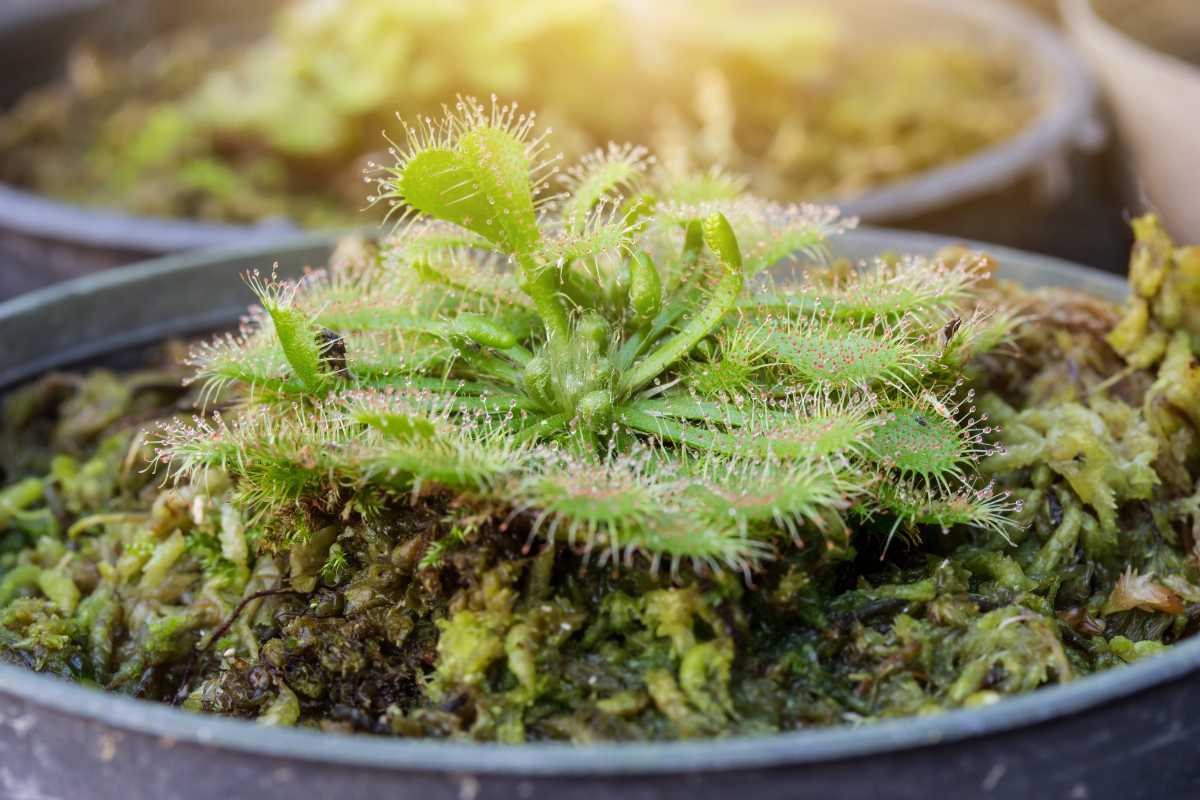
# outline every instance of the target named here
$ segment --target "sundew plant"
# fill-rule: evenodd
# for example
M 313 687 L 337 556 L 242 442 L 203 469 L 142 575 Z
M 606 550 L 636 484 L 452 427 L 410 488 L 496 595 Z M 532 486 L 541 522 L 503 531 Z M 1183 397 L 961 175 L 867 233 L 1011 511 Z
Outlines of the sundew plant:
M 491 518 L 512 535 L 566 544 L 611 569 L 753 571 L 786 547 L 838 550 L 857 529 L 889 537 L 967 525 L 1006 535 L 1016 503 L 977 476 L 975 462 L 997 451 L 986 415 L 976 410 L 965 376 L 971 358 L 1006 341 L 1011 317 L 977 302 L 974 290 L 990 276 L 979 259 L 888 259 L 860 267 L 822 263 L 827 241 L 848 226 L 829 208 L 779 205 L 744 194 L 738 181 L 720 172 L 681 174 L 663 169 L 640 147 L 613 145 L 564 168 L 533 117 L 507 105 L 462 99 L 441 118 L 406 123 L 390 163 L 368 175 L 376 202 L 390 207 L 390 233 L 379 246 L 294 282 L 254 274 L 248 279 L 260 303 L 239 332 L 197 347 L 191 363 L 222 411 L 164 432 L 158 456 L 176 477 L 199 481 L 215 467 L 233 477 L 237 503 L 252 514 L 267 552 L 306 542 L 329 521 L 437 500 L 460 520 Z

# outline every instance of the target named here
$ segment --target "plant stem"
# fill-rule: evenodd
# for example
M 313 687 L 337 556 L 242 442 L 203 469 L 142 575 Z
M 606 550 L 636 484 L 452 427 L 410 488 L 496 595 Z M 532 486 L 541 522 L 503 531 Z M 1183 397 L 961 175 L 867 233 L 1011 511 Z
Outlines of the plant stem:
M 664 416 L 659 416 L 628 405 L 617 414 L 617 418 L 630 428 L 702 450 L 730 456 L 746 456 L 765 457 L 771 455 L 784 458 L 804 457 L 809 449 L 805 444 L 768 438 L 761 436 L 736 435 L 699 427 Z
M 640 400 L 631 403 L 626 407 L 657 417 L 665 416 L 677 419 L 698 419 L 733 426 L 741 426 L 750 422 L 749 417 L 734 405 L 712 401 L 699 400 L 684 396 L 675 396 Z
M 481 410 L 492 414 L 506 412 L 511 409 L 518 411 L 537 411 L 539 407 L 524 395 L 497 392 L 484 397 L 455 397 L 447 402 L 455 411 L 464 412 Z
M 563 413 L 542 418 L 522 429 L 515 437 L 515 441 L 522 444 L 531 442 L 548 434 L 557 432 L 565 428 L 574 415 Z
M 559 282 L 553 269 L 536 263 L 530 254 L 520 254 L 516 256 L 524 277 L 523 288 L 533 301 L 534 305 L 546 328 L 548 339 L 565 339 L 569 334 L 569 324 L 566 312 L 558 298 Z
M 740 440 L 726 433 L 700 428 L 668 418 L 651 414 L 627 406 L 618 413 L 617 418 L 625 424 L 639 431 L 703 450 L 729 455 L 736 455 L 746 452 L 746 447 L 740 444 Z
M 620 385 L 621 395 L 629 396 L 646 385 L 662 372 L 688 353 L 698 342 L 710 333 L 735 306 L 744 282 L 742 271 L 737 265 L 721 261 L 724 273 L 720 282 L 705 307 L 688 322 L 686 326 L 624 375 Z
M 675 302 L 660 312 L 650 325 L 649 329 L 636 331 L 625 341 L 618 353 L 614 362 L 618 369 L 627 369 L 632 362 L 648 347 L 658 340 L 685 311 L 686 305 L 680 302 Z
M 510 385 L 519 385 L 522 378 L 521 372 L 505 361 L 487 353 L 466 353 L 464 358 L 474 370 L 487 377 L 496 378 Z

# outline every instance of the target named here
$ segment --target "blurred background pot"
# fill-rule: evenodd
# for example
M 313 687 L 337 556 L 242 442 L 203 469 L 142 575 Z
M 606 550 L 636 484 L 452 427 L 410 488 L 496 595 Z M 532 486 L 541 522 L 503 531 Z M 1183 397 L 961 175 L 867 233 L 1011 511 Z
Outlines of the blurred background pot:
M 154 255 L 253 240 L 257 237 L 295 228 L 284 221 L 272 221 L 256 227 L 220 225 L 188 220 L 153 219 L 68 204 L 0 183 L 0 299 L 76 276 Z M 232 21 L 238 25 L 250 25 L 278 2 L 236 3 L 231 0 L 200 0 L 181 4 L 156 0 L 8 0 L 0 3 L 0 110 L 7 109 L 29 90 L 58 79 L 66 68 L 68 53 L 81 36 L 102 27 L 113 38 L 148 38 L 176 28 L 183 21 Z
M 1117 120 L 1122 144 L 1130 154 L 1130 206 L 1149 206 L 1158 211 L 1175 238 L 1200 242 L 1200 204 L 1197 200 L 1197 181 L 1200 177 L 1200 6 L 1193 0 L 1061 0 L 1062 15 L 1073 38 L 1102 85 Z
M 872 20 L 890 36 L 944 29 L 979 47 L 992 46 L 1017 54 L 1022 80 L 1038 110 L 1029 124 L 1016 135 L 968 157 L 846 199 L 844 209 L 869 221 L 997 242 L 1055 254 L 1116 271 L 1123 269 L 1127 247 L 1125 227 L 1108 201 L 1106 166 L 1094 156 L 1104 139 L 1095 121 L 1092 86 L 1081 63 L 1056 33 L 1030 13 L 994 0 L 857 0 L 832 6 L 861 20 Z M 144 217 L 66 203 L 10 186 L 0 185 L 0 297 L 141 257 L 267 237 L 295 226 L 282 218 L 251 226 Z M 0 71 L 0 107 L 66 68 L 69 40 L 82 29 L 115 29 L 122 40 L 144 40 L 177 24 L 182 13 L 192 25 L 215 19 L 226 25 L 243 21 L 251 29 L 265 18 L 264 4 L 237 4 L 227 0 L 182 4 L 153 0 L 41 0 L 36 19 L 0 16 L 0 52 L 20 49 L 19 68 Z M 24 43 L 40 37 L 42 46 L 24 47 Z M 896 23 L 878 24 L 883 15 Z
M 686 743 L 583 746 L 540 744 L 505 746 L 423 741 L 281 729 L 193 713 L 79 686 L 0 664 L 0 796 L 144 800 L 252 797 L 258 800 L 335 797 L 345 800 L 409 797 L 442 800 L 509 798 L 704 800 L 734 795 L 769 800 L 804 797 L 876 800 L 881 796 L 926 800 L 931 797 L 1052 798 L 1099 800 L 1189 796 L 1200 776 L 1200 638 L 1134 664 L 982 708 L 849 728 L 803 731 L 767 737 Z M 86 362 L 136 366 L 139 349 L 172 336 L 197 334 L 233 324 L 250 299 L 240 273 L 276 261 L 285 275 L 326 261 L 334 240 L 329 235 L 311 234 L 205 255 L 179 255 L 76 280 L 0 304 L 0 391 L 47 370 Z M 1050 258 L 978 244 L 996 258 L 1001 276 L 1032 285 L 1064 285 L 1113 299 L 1124 295 L 1123 280 Z M 931 255 L 951 242 L 941 237 L 864 228 L 831 241 L 833 255 L 859 260 L 886 251 Z

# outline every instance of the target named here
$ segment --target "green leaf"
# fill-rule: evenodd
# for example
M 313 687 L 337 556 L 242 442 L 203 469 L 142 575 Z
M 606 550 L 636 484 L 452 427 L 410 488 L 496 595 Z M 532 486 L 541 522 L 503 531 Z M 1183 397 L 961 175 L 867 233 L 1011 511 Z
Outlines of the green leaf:
M 455 318 L 453 325 L 456 332 L 483 346 L 504 350 L 517 346 L 518 342 L 514 334 L 500 325 L 486 318 L 476 314 L 463 314 Z
M 290 367 L 309 392 L 316 393 L 323 389 L 327 372 L 322 364 L 321 331 L 318 325 L 303 312 L 291 306 L 291 300 L 296 288 L 272 284 L 264 284 L 253 278 L 251 284 L 271 320 L 278 341 Z
M 824 385 L 840 388 L 872 385 L 910 379 L 920 372 L 921 363 L 913 343 L 899 331 L 891 329 L 878 333 L 869 328 L 815 323 L 800 325 L 788 330 L 777 330 L 766 337 L 765 344 L 785 370 L 806 383 Z
M 676 334 L 647 356 L 622 377 L 620 390 L 627 395 L 640 389 L 689 352 L 702 339 L 718 326 L 736 304 L 744 283 L 741 256 L 736 237 L 724 216 L 718 212 L 707 217 L 702 226 L 704 241 L 720 259 L 722 274 L 706 305 Z
M 956 422 L 925 408 L 901 407 L 889 412 L 875 430 L 871 446 L 872 453 L 882 464 L 903 474 L 916 476 L 942 484 L 948 477 L 961 475 L 963 466 L 971 458 L 971 441 Z
M 511 253 L 526 253 L 533 250 L 540 236 L 537 223 L 530 181 L 531 166 L 526 156 L 524 144 L 509 131 L 485 126 L 463 135 L 460 145 L 460 150 L 478 186 L 478 190 L 491 208 L 493 223 L 503 231 L 503 242 Z
M 417 153 L 407 162 L 398 177 L 396 185 L 405 202 L 417 210 L 434 218 L 453 223 L 472 231 L 495 243 L 503 242 L 503 230 L 496 219 L 495 209 L 490 207 L 467 161 L 457 152 L 446 150 L 430 150 Z
M 724 264 L 731 269 L 740 271 L 742 267 L 742 258 L 736 235 L 724 214 L 717 212 L 708 216 L 702 223 L 702 231 L 706 245 L 713 251 Z
M 432 421 L 422 415 L 362 411 L 355 415 L 357 420 L 361 423 L 377 429 L 396 440 L 407 441 L 418 439 L 428 439 L 435 436 L 436 430 Z
M 461 136 L 457 149 L 429 149 L 416 152 L 396 171 L 395 188 L 403 201 L 420 212 L 475 232 L 508 253 L 527 253 L 534 249 L 539 239 L 529 174 L 530 166 L 522 142 L 510 132 L 498 128 L 480 127 Z
M 646 150 L 640 146 L 610 144 L 607 150 L 598 150 L 583 157 L 579 165 L 567 171 L 568 195 L 561 214 L 568 227 L 577 232 L 582 230 L 589 212 L 599 203 L 606 200 L 614 200 L 620 191 L 632 185 L 645 169 Z
M 634 255 L 630 263 L 629 303 L 638 319 L 644 322 L 651 320 L 660 312 L 662 303 L 662 286 L 658 271 L 651 257 L 642 251 Z

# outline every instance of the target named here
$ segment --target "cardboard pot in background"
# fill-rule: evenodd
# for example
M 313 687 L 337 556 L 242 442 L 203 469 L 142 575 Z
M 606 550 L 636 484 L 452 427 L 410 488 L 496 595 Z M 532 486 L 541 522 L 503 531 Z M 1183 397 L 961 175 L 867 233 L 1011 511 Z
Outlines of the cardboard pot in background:
M 1122 144 L 1129 154 L 1130 207 L 1156 209 L 1175 238 L 1200 243 L 1200 195 L 1196 189 L 1200 174 L 1200 4 L 1193 0 L 1147 0 L 1137 3 L 1108 0 L 1061 0 L 1061 14 L 1068 29 L 1102 86 L 1118 124 Z M 1180 55 L 1196 59 L 1192 63 Z

